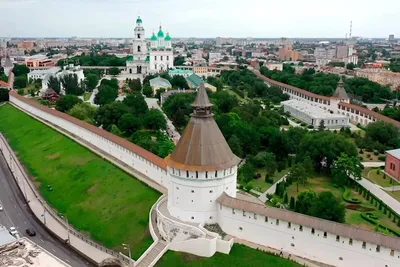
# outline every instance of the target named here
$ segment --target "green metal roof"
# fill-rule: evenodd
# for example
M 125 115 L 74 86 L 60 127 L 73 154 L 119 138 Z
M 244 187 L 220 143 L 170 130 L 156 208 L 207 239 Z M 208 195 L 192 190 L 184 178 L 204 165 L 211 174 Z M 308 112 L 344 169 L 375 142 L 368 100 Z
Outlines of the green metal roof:
M 150 60 L 150 56 L 148 55 L 145 60 L 147 62 L 151 61 Z
M 162 30 L 161 25 L 157 35 L 159 37 L 164 37 L 164 34 Z
M 157 39 L 157 38 L 153 32 L 153 34 L 151 38 L 152 41 L 156 41 Z
M 201 83 L 205 83 L 204 82 L 201 77 L 195 74 L 193 74 L 186 78 L 187 80 L 187 81 L 191 82 L 195 87 L 201 86 L 200 85 Z
M 139 17 L 141 16 L 139 16 L 136 21 L 136 23 L 142 23 L 142 19 Z
M 134 61 L 134 59 L 133 55 L 130 55 L 127 57 L 127 61 Z
M 166 38 L 165 36 L 165 41 L 170 41 L 173 39 L 169 36 L 168 32 Z

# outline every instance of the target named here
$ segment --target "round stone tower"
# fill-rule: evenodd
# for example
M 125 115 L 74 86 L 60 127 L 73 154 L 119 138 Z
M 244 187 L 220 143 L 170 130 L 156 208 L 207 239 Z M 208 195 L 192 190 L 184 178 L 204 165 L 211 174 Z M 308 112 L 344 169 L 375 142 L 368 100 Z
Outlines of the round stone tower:
M 213 104 L 210 103 L 204 84 L 201 84 L 194 103 L 191 105 L 194 109 L 189 122 L 181 138 L 172 154 L 165 158 L 170 182 L 168 190 L 168 210 L 171 215 L 183 221 L 199 223 L 203 222 L 208 223 L 215 223 L 217 220 L 217 198 L 224 192 L 233 197 L 236 197 L 237 173 L 237 166 L 240 160 L 231 150 L 215 121 L 211 111 Z

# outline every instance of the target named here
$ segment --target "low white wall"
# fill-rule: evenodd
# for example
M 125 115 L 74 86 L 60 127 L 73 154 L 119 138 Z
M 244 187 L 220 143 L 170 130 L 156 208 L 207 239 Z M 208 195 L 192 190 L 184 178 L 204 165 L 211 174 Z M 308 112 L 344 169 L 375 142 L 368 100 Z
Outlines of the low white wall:
M 352 267 L 356 266 L 369 267 L 391 267 L 400 266 L 400 252 L 395 250 L 392 257 L 391 249 L 387 248 L 381 246 L 378 253 L 377 246 L 368 242 L 364 249 L 361 241 L 353 240 L 351 245 L 349 238 L 341 237 L 337 240 L 337 236 L 329 233 L 324 238 L 324 232 L 316 229 L 314 234 L 312 234 L 312 229 L 304 226 L 300 230 L 300 226 L 292 223 L 289 228 L 288 222 L 280 220 L 278 224 L 276 219 L 269 217 L 267 222 L 265 216 L 259 215 L 254 216 L 254 213 L 246 212 L 244 217 L 242 210 L 236 210 L 234 215 L 231 208 L 223 206 L 219 211 L 219 224 L 223 231 L 238 238 L 286 252 L 305 258 L 321 262 L 340 267 Z
M 111 141 L 71 122 L 35 107 L 26 102 L 22 101 L 14 96 L 10 95 L 10 102 L 31 114 L 51 123 L 76 136 L 101 150 L 126 164 L 132 168 L 158 183 L 166 188 L 168 188 L 169 181 L 167 171 L 142 157 Z
M 193 254 L 204 257 L 210 257 L 214 255 L 217 250 L 217 244 L 216 239 L 198 238 L 177 242 L 171 242 L 169 245 L 169 249 L 171 250 L 184 252 Z
M 216 241 L 216 251 L 221 253 L 228 254 L 229 254 L 234 242 L 233 238 L 232 238 L 229 240 L 223 240 L 221 236 L 218 234 L 214 232 L 208 231 L 203 225 L 205 224 L 200 224 L 199 227 L 202 231 L 204 231 L 207 235 L 215 237 Z

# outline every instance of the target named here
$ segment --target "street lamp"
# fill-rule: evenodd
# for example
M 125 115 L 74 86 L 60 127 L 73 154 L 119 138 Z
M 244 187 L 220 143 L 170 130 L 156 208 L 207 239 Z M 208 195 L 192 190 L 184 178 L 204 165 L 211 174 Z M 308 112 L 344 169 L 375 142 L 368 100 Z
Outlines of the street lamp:
M 124 249 L 127 250 L 128 250 L 129 260 L 129 267 L 131 264 L 131 260 L 132 258 L 131 253 L 131 249 L 129 244 L 126 244 L 124 243 L 122 244 Z
M 65 219 L 67 226 L 68 239 L 68 243 L 70 243 L 70 233 L 68 219 L 66 215 L 65 214 L 60 216 L 62 217 L 60 218 L 65 218 Z

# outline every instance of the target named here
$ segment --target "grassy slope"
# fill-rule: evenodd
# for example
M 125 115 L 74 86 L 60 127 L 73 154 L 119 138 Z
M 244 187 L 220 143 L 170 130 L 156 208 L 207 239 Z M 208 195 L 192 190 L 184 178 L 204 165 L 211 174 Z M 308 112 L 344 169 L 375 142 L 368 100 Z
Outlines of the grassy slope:
M 191 267 L 219 267 L 224 266 L 247 267 L 251 266 L 274 267 L 300 267 L 301 265 L 283 258 L 260 251 L 241 245 L 235 244 L 232 249 L 229 255 L 217 253 L 211 258 L 203 258 L 184 253 L 169 251 L 164 255 L 156 265 L 156 267 L 176 267 L 180 266 Z
M 110 163 L 105 161 L 85 148 L 9 105 L 0 107 L 0 130 L 6 137 L 47 201 L 60 212 L 67 215 L 70 223 L 77 229 L 88 233 L 91 237 L 112 248 L 121 249 L 121 243 L 130 243 L 135 259 L 150 245 L 152 241 L 148 231 L 148 212 L 160 194 L 124 172 Z M 54 188 L 51 192 L 47 189 L 48 184 Z

